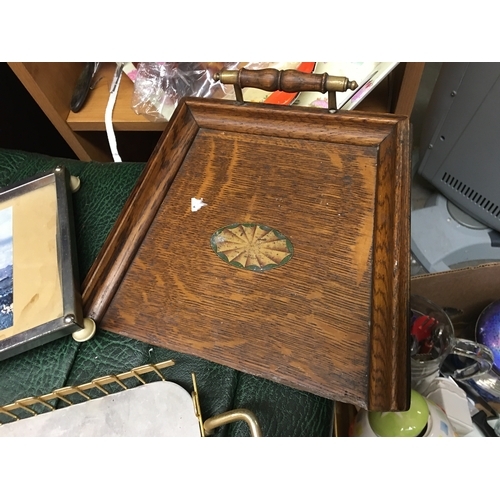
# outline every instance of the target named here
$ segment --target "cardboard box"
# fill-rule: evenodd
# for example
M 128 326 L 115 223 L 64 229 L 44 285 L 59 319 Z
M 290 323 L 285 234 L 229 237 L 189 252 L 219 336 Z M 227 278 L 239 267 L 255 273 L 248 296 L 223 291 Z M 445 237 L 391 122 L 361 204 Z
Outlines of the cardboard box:
M 422 296 L 442 307 L 448 314 L 454 325 L 455 336 L 474 340 L 474 330 L 477 319 L 484 308 L 493 301 L 500 299 L 500 263 L 492 263 L 474 267 L 470 267 L 446 272 L 429 274 L 416 276 L 411 279 L 411 294 Z
M 500 299 L 500 263 L 492 263 L 471 267 L 446 272 L 415 276 L 411 281 L 411 293 L 425 297 L 443 308 L 448 314 L 453 323 L 456 337 L 475 340 L 475 328 L 477 320 L 483 309 L 492 302 Z M 490 402 L 490 406 L 500 413 L 500 403 Z

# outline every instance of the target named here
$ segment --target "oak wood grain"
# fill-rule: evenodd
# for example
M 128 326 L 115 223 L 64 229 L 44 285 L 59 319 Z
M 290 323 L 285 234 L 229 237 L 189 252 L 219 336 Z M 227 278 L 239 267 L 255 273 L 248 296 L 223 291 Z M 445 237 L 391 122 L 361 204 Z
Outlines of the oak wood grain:
M 410 198 L 409 194 L 410 176 L 408 129 L 408 121 L 401 121 L 390 135 L 381 143 L 379 151 L 379 164 L 377 172 L 377 199 L 375 209 L 373 279 L 370 385 L 371 386 L 369 408 L 378 410 L 404 408 L 409 408 L 409 360 L 406 354 L 409 350 L 408 339 L 408 318 L 405 312 L 409 310 L 409 283 L 408 275 L 410 252 L 408 236 L 410 232 Z
M 84 309 L 106 329 L 144 341 L 201 357 L 329 398 L 379 410 L 400 410 L 408 408 L 408 388 L 406 331 L 409 272 L 408 232 L 408 123 L 406 118 L 358 113 L 336 113 L 265 105 L 226 103 L 209 100 L 187 99 L 179 106 L 84 285 Z M 273 227 L 290 239 L 295 250 L 292 259 L 282 267 L 259 273 L 231 267 L 217 256 L 210 246 L 211 235 L 228 224 L 253 222 Z M 191 213 L 190 199 L 202 197 L 208 206 Z
M 85 313 L 96 320 L 100 321 L 133 258 L 152 222 L 169 188 L 198 128 L 188 108 L 181 105 L 176 112 L 175 119 L 156 147 L 148 164 L 129 197 L 116 223 L 105 242 L 103 248 L 82 284 L 82 295 Z

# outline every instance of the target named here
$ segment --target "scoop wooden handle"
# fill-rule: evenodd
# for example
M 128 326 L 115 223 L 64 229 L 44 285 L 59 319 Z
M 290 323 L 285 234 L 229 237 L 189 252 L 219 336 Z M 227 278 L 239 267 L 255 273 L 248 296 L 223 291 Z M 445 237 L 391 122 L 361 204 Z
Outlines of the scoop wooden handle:
M 231 84 L 239 86 L 240 88 L 251 87 L 267 91 L 274 91 L 278 90 L 286 92 L 291 92 L 316 91 L 321 93 L 351 90 L 357 89 L 358 84 L 354 81 L 350 81 L 347 77 L 331 76 L 326 73 L 320 74 L 313 74 L 305 73 L 295 70 L 279 70 L 271 68 L 258 70 L 250 70 L 243 68 L 239 70 L 223 70 L 215 75 L 214 79 L 224 84 Z

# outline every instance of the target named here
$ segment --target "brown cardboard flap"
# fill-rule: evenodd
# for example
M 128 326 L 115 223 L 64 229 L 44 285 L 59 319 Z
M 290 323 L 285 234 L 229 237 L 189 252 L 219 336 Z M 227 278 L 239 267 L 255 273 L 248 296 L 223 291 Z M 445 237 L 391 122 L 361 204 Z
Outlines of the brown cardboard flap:
M 447 310 L 454 324 L 457 336 L 469 338 L 474 338 L 474 329 L 477 318 L 483 309 L 490 303 L 500 298 L 500 263 L 488 264 L 440 273 L 416 276 L 411 279 L 411 294 L 420 295 L 434 302 Z M 452 309 L 457 309 L 456 314 Z

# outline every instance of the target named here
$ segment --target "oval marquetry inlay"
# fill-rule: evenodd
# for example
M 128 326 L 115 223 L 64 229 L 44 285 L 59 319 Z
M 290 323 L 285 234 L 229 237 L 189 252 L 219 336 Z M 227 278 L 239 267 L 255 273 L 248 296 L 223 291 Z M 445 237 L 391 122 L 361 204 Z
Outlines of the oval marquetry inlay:
M 293 247 L 291 241 L 277 230 L 261 224 L 253 223 L 236 223 L 224 227 L 215 232 L 211 238 L 211 246 L 215 253 L 225 262 L 237 268 L 253 271 L 266 271 L 286 264 L 293 257 Z

